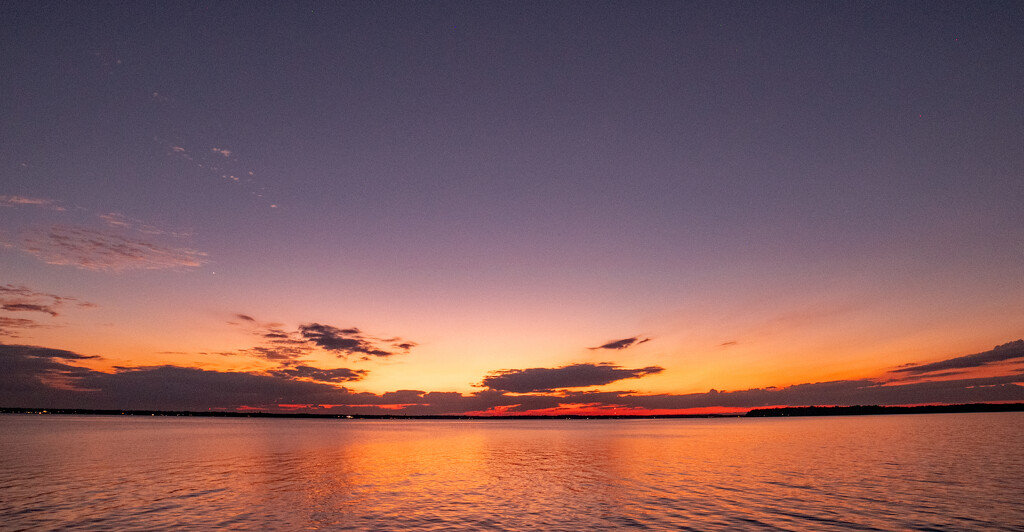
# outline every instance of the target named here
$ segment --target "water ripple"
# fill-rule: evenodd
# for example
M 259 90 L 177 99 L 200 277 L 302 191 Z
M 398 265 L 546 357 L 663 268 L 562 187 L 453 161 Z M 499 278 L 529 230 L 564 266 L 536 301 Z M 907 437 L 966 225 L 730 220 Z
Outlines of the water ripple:
M 561 421 L 485 422 L 280 420 L 0 416 L 0 520 L 5 530 L 176 530 L 185 529 L 270 530 L 652 530 L 1019 530 L 1023 520 L 1020 440 L 1024 433 L 1024 414 L 985 414 L 765 420 Z

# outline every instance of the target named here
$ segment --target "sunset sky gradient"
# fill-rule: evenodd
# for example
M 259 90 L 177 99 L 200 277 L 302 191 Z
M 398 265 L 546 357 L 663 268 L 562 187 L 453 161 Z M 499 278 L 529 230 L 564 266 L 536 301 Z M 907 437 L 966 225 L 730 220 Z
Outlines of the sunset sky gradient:
M 1019 2 L 442 2 L 114 3 L 7 2 L 0 4 L 0 391 L 0 407 L 316 410 L 349 413 L 651 413 L 743 410 L 764 405 L 903 404 L 1024 400 L 1024 3 Z

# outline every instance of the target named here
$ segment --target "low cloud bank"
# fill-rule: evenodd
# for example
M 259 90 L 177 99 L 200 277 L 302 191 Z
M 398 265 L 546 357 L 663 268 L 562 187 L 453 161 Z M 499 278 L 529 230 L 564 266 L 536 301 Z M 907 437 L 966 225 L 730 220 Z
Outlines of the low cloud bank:
M 336 384 L 360 379 L 360 370 L 323 370 L 306 366 L 296 366 L 264 374 L 213 371 L 196 368 L 169 366 L 123 368 L 111 373 L 90 370 L 76 364 L 96 357 L 37 346 L 0 344 L 0 406 L 105 409 L 225 410 L 256 408 L 272 411 L 281 409 L 280 405 L 308 405 L 338 413 L 431 415 L 473 412 L 502 412 L 511 414 L 558 408 L 563 405 L 586 405 L 594 409 L 671 410 L 719 408 L 752 408 L 768 406 L 953 403 L 1024 401 L 1024 373 L 993 377 L 920 382 L 905 384 L 866 379 L 808 383 L 780 388 L 773 387 L 724 392 L 713 390 L 704 393 L 644 395 L 629 391 L 572 391 L 570 385 L 587 386 L 661 372 L 657 367 L 629 369 L 609 364 L 598 364 L 502 371 L 485 378 L 487 388 L 471 394 L 414 390 L 401 390 L 379 394 L 355 392 Z
M 603 385 L 625 379 L 638 378 L 646 375 L 660 373 L 665 369 L 656 366 L 634 369 L 628 369 L 609 363 L 582 363 L 556 368 L 534 368 L 518 370 L 501 370 L 483 378 L 482 385 L 491 389 L 515 393 L 548 392 L 563 388 L 573 388 Z
M 937 362 L 920 365 L 910 365 L 896 369 L 893 373 L 907 373 L 913 375 L 922 375 L 942 371 L 971 369 L 1015 360 L 1024 362 L 1024 338 L 997 346 L 991 350 L 979 353 L 957 357 Z

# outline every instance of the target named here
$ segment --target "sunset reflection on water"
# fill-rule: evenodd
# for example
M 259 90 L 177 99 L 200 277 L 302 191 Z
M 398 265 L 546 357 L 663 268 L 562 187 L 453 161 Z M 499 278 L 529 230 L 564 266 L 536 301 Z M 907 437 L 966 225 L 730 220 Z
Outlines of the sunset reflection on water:
M 177 528 L 411 530 L 471 529 L 528 530 L 781 528 L 795 530 L 851 529 L 1012 529 L 1024 521 L 1021 441 L 1024 417 L 1021 413 L 782 419 L 410 421 L 24 416 L 1 416 L 0 519 L 12 528 L 144 529 Z

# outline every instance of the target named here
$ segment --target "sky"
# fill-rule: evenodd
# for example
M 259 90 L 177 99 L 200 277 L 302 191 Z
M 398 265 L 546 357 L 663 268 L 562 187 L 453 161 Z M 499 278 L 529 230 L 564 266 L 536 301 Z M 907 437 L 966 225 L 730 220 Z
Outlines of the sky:
M 0 2 L 0 387 L 0 407 L 301 411 L 353 414 L 689 413 L 742 411 L 765 406 L 1024 401 L 1024 5 L 1019 2 L 489 2 Z

